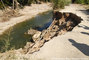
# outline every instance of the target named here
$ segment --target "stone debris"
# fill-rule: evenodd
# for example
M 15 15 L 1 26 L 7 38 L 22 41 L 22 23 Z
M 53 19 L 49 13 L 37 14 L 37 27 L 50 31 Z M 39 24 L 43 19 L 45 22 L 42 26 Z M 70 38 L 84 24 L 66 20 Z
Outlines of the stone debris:
M 33 38 L 34 43 L 28 42 L 30 43 L 27 43 L 25 47 L 24 46 L 23 51 L 27 54 L 33 53 L 33 52 L 41 50 L 40 49 L 44 44 L 46 42 L 53 38 L 53 37 L 64 34 L 68 31 L 70 31 L 82 21 L 82 19 L 76 15 L 72 13 L 63 13 L 56 11 L 55 11 L 53 15 L 53 22 L 51 24 L 47 29 L 42 31 L 43 32 L 32 29 L 28 30 L 28 34 L 33 35 L 32 40 Z
M 41 32 L 39 31 L 37 31 L 36 34 L 34 34 L 32 38 L 35 43 L 38 39 L 39 37 L 40 39 Z
M 41 31 L 39 31 L 34 29 L 30 29 L 30 31 L 29 29 L 27 33 L 24 34 L 26 34 L 33 35 L 39 32 Z

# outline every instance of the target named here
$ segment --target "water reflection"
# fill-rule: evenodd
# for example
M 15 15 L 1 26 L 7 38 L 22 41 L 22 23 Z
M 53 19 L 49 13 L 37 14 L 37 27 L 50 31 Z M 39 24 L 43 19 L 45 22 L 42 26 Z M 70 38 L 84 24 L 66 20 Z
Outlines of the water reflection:
M 42 30 L 46 28 L 51 24 L 52 20 L 52 11 L 48 12 L 44 13 L 46 14 L 41 14 L 31 19 L 24 22 L 18 24 L 13 27 L 13 31 L 11 31 L 11 38 L 13 38 L 10 42 L 10 47 L 15 47 L 17 49 L 23 47 L 25 47 L 23 46 L 27 43 L 26 42 L 31 40 L 31 36 L 30 35 L 26 36 L 28 35 L 24 35 L 24 34 L 27 30 L 31 28 L 39 27 L 41 27 L 37 29 L 40 30 Z M 9 31 L 9 28 L 4 34 L 0 36 L 0 51 L 4 45 L 2 42 L 5 36 L 7 36 L 5 33 Z M 7 38 L 6 37 L 6 39 L 7 39 Z

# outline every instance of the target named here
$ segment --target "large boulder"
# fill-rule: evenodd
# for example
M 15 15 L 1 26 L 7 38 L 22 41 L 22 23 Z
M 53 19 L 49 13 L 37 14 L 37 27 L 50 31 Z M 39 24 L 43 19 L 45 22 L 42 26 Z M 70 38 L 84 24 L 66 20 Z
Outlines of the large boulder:
M 40 31 L 37 31 L 33 36 L 32 38 L 35 43 L 38 39 L 39 37 L 40 39 L 41 33 Z
M 32 35 L 36 34 L 36 33 L 40 31 L 33 29 L 29 29 L 31 30 L 28 30 L 27 34 Z M 25 32 L 25 34 L 26 34 L 26 33 Z

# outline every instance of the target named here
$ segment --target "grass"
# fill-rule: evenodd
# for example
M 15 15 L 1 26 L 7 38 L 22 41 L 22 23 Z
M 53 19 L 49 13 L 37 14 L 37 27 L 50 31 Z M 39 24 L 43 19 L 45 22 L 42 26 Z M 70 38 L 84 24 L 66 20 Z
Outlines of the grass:
M 2 40 L 0 43 L 2 43 L 0 46 L 0 52 L 5 52 L 11 49 L 10 48 L 10 46 L 11 44 L 10 43 L 12 39 L 11 34 L 12 28 L 9 28 L 11 29 L 7 32 L 6 32 L 4 37 L 0 39 Z M 12 49 L 13 49 L 15 48 L 11 48 Z

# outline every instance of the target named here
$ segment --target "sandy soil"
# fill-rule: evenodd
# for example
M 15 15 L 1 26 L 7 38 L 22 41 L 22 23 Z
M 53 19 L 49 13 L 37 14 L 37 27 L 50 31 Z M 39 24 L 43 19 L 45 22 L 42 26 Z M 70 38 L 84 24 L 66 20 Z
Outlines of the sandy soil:
M 72 30 L 74 31 L 68 32 L 65 34 L 54 38 L 48 42 L 46 43 L 45 44 L 40 50 L 41 51 L 36 52 L 31 55 L 30 56 L 31 59 L 36 60 L 89 60 L 89 13 L 88 15 L 89 11 L 88 13 L 85 8 L 81 5 L 76 4 L 72 4 L 70 5 L 65 7 L 65 9 L 62 9 L 61 12 L 71 12 L 76 14 L 82 18 L 83 19 L 82 23 L 81 23 L 76 27 Z M 27 58 L 29 58 L 28 55 Z
M 9 20 L 10 21 L 5 22 L 1 23 L 3 22 L 0 22 L 0 34 L 1 34 L 6 30 L 12 26 L 13 26 L 18 23 L 25 21 L 31 18 L 36 16 L 36 15 L 40 13 L 45 12 L 52 9 L 52 7 L 50 7 L 50 3 L 45 3 L 41 4 L 32 4 L 32 6 L 25 6 L 24 9 L 20 9 L 19 12 L 22 16 L 18 17 L 14 17 Z M 3 12 L 1 11 L 0 11 L 1 14 Z
M 85 8 L 81 5 L 73 4 L 70 5 L 65 7 L 65 9 L 62 9 L 61 12 L 71 12 L 76 14 L 81 17 L 82 17 L 83 21 L 70 32 L 67 32 L 66 34 L 59 36 L 56 37 L 52 39 L 48 42 L 47 41 L 41 49 L 39 49 L 41 50 L 32 54 L 28 54 L 24 55 L 25 54 L 20 54 L 18 50 L 14 52 L 17 54 L 13 55 L 15 54 L 7 55 L 11 53 L 8 52 L 1 55 L 0 60 L 89 60 L 89 22 L 88 24 L 89 20 L 89 15 Z M 12 58 L 9 58 L 10 57 Z

